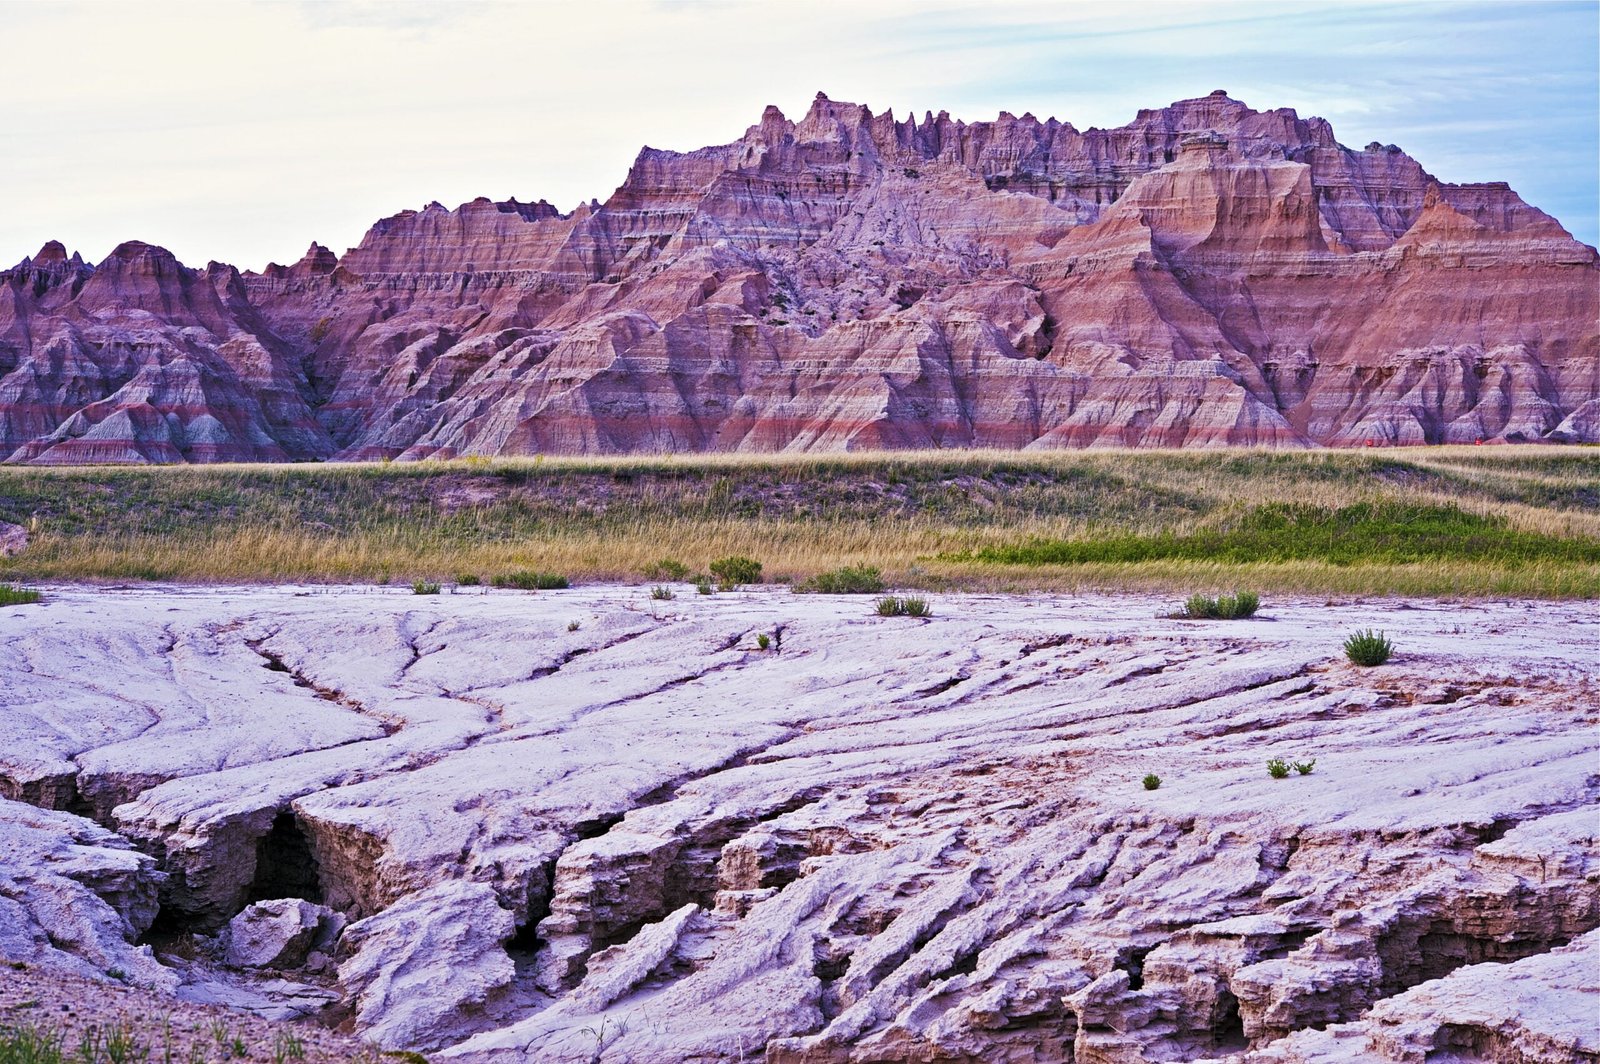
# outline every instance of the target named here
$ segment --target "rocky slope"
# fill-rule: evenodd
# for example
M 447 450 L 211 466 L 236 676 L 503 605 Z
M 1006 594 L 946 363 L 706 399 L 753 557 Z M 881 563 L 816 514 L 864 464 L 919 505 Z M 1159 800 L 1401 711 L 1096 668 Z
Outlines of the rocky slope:
M 1251 109 L 1221 93 L 1143 112 L 1121 129 L 1087 130 L 1027 115 L 969 124 L 930 114 L 902 119 L 820 96 L 798 123 L 771 108 L 734 143 L 683 153 L 645 148 L 614 195 L 564 215 L 549 205 L 482 201 L 388 217 L 341 258 L 314 243 L 300 263 L 246 275 L 220 263 L 192 271 L 160 249 L 133 241 L 93 268 L 53 243 L 0 278 L 0 455 L 32 462 L 274 460 L 512 454 L 936 447 L 1275 446 L 1600 439 L 1600 272 L 1595 253 L 1502 184 L 1444 185 L 1395 146 L 1342 147 L 1325 121 Z
M 1270 604 L 1252 621 L 1198 623 L 1165 619 L 1158 599 L 939 597 L 930 620 L 876 617 L 870 600 L 762 590 L 654 602 L 638 587 L 537 594 L 262 590 L 56 591 L 43 605 L 0 611 L 0 959 L 89 978 L 108 971 L 183 998 L 341 1019 L 373 1041 L 469 1061 L 1244 1061 L 1598 1061 L 1600 866 L 1596 859 L 1600 625 L 1587 605 Z M 1338 653 L 1345 632 L 1370 625 L 1396 632 L 1400 654 L 1385 667 L 1358 670 Z M 1270 757 L 1315 762 L 1311 773 L 1272 779 L 1263 766 Z

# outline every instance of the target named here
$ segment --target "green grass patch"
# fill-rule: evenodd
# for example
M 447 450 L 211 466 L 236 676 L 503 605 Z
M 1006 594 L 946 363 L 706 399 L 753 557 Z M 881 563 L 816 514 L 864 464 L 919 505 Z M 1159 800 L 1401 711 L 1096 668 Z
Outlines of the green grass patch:
M 31 604 L 39 602 L 42 595 L 36 590 L 24 588 L 13 585 L 0 584 L 0 606 Z
M 1301 561 L 1316 561 L 1338 566 L 1411 564 L 1432 561 L 1482 561 L 1505 567 L 1543 561 L 1600 564 L 1600 540 L 1559 537 L 1514 528 L 1504 517 L 1467 512 L 1458 506 L 1383 501 L 1359 503 L 1335 509 L 1304 504 L 1280 503 L 1252 507 L 1217 529 L 1147 535 L 1116 534 L 984 548 L 955 559 L 1004 564 L 1050 565 L 1119 564 L 1177 560 L 1246 564 Z

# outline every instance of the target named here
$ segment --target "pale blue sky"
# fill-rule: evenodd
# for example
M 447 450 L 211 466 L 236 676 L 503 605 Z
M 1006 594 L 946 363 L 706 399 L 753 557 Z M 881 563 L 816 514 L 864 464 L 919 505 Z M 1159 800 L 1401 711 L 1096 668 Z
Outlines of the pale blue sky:
M 1600 240 L 1600 2 L 1254 3 L 930 3 L 907 0 L 587 0 L 539 3 L 53 3 L 0 1 L 0 69 L 6 70 L 7 102 L 0 114 L 0 264 L 13 262 L 55 237 L 95 260 L 127 237 L 165 244 L 191 265 L 215 258 L 252 268 L 297 258 L 313 238 L 343 252 L 376 218 L 437 199 L 451 206 L 479 195 L 551 200 L 563 209 L 614 190 L 641 144 L 684 149 L 735 139 L 769 102 L 798 117 L 816 91 L 898 113 L 944 110 L 968 121 L 1030 111 L 1085 127 L 1123 125 L 1140 109 L 1223 88 L 1257 109 L 1287 106 L 1329 119 L 1344 144 L 1397 143 L 1444 181 L 1504 180 L 1590 245 Z

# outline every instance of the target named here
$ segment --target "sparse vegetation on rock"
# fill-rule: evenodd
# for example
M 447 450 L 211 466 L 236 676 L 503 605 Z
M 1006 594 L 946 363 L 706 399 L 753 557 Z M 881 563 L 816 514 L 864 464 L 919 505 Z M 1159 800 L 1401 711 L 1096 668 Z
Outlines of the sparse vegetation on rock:
M 1394 647 L 1386 634 L 1369 629 L 1354 632 L 1344 641 L 1344 649 L 1347 659 L 1358 666 L 1373 667 L 1386 663 L 1392 655 Z

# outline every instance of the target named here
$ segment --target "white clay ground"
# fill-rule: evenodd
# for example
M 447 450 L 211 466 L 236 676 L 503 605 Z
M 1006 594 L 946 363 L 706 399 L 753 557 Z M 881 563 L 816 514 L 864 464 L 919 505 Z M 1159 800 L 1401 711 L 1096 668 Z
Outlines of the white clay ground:
M 407 588 L 56 588 L 41 606 L 0 609 L 0 792 L 60 813 L 0 799 L 0 956 L 50 970 L 130 981 L 284 1016 L 330 1006 L 377 1044 L 494 1061 L 867 1060 L 1600 1060 L 1600 857 L 1600 612 L 1593 604 L 1267 601 L 1255 620 L 1195 622 L 1168 619 L 1176 601 L 1162 597 L 931 595 L 932 619 L 879 618 L 870 597 L 796 595 L 769 587 L 705 597 L 682 585 L 668 602 L 637 586 L 413 596 Z M 215 935 L 251 901 L 309 894 L 350 920 L 337 942 L 287 970 L 230 971 Z M 1346 633 L 1385 629 L 1399 648 L 1389 665 L 1360 670 L 1340 654 Z M 131 944 L 157 916 L 155 943 L 189 942 L 183 960 Z M 1271 758 L 1316 761 L 1313 773 L 1273 780 L 1264 765 Z

